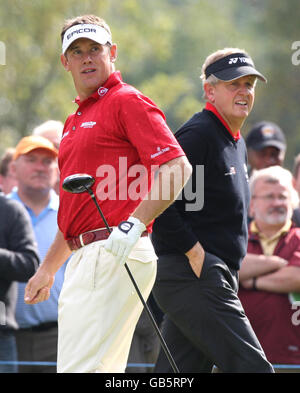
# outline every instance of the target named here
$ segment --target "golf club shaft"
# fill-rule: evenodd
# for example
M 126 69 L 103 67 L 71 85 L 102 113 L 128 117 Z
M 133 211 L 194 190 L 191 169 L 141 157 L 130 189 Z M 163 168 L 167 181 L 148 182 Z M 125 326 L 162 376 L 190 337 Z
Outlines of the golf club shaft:
M 170 352 L 164 339 L 161 334 L 161 333 L 153 316 L 139 289 L 137 284 L 126 262 L 125 264 L 125 268 L 128 274 L 143 305 L 158 336 L 162 347 L 168 360 L 172 367 L 175 373 L 179 373 L 179 370 Z M 111 233 L 111 229 L 108 224 L 105 218 L 97 200 L 96 199 L 94 194 L 91 189 L 87 188 L 86 189 L 92 198 L 103 221 L 109 233 Z

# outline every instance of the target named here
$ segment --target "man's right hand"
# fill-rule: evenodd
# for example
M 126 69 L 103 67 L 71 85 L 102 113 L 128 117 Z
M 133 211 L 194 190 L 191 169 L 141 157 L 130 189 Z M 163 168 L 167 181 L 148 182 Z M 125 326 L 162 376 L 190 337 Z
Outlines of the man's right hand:
M 185 253 L 189 260 L 190 265 L 193 271 L 198 278 L 200 277 L 203 265 L 205 254 L 205 252 L 203 248 L 199 242 L 197 242 L 189 251 Z
M 49 299 L 50 295 L 50 289 L 54 282 L 54 276 L 47 273 L 41 266 L 28 282 L 26 286 L 25 291 L 24 300 L 26 304 L 35 304 Z

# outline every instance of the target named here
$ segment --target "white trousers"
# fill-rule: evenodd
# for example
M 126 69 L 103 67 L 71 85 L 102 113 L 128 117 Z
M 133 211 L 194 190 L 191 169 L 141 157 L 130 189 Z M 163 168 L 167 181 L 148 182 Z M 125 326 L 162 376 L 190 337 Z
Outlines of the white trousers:
M 57 369 L 58 373 L 121 372 L 125 370 L 133 334 L 143 306 L 124 266 L 119 265 L 111 254 L 105 251 L 104 246 L 105 241 L 99 241 L 90 244 L 76 251 L 67 265 L 63 287 L 59 298 L 58 337 L 58 350 Z M 148 298 L 155 280 L 156 272 L 156 256 L 149 237 L 141 237 L 127 260 L 127 264 L 145 300 Z

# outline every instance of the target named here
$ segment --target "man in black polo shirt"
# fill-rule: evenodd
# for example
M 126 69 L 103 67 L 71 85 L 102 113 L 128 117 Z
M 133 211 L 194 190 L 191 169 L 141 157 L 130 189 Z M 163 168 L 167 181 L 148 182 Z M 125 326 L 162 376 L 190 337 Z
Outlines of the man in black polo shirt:
M 226 48 L 209 55 L 202 67 L 202 77 L 207 107 L 201 112 L 197 113 L 178 130 L 176 136 L 193 167 L 192 183 L 187 184 L 180 198 L 159 217 L 155 221 L 152 240 L 159 259 L 157 280 L 153 291 L 158 304 L 164 312 L 163 334 L 181 372 L 210 372 L 215 364 L 221 372 L 273 372 L 273 368 L 267 359 L 250 325 L 237 296 L 238 284 L 238 270 L 247 250 L 247 216 L 249 201 L 246 146 L 240 132 L 240 128 L 253 107 L 256 79 L 267 81 L 255 68 L 250 56 L 242 50 L 234 48 Z M 172 372 L 164 354 L 160 352 L 155 372 Z M 198 202 L 190 200 L 191 195 L 195 195 L 195 200 L 202 193 L 204 184 L 204 199 L 201 210 Z M 199 183 L 199 167 L 204 170 L 204 179 Z

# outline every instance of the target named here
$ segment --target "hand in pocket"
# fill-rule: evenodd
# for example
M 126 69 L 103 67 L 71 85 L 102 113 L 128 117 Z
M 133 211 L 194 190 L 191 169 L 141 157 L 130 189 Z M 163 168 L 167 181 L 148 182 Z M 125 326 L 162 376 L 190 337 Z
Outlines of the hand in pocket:
M 198 278 L 200 277 L 203 265 L 205 254 L 205 252 L 203 248 L 199 242 L 197 242 L 189 251 L 185 253 L 189 260 L 190 265 L 193 271 Z

